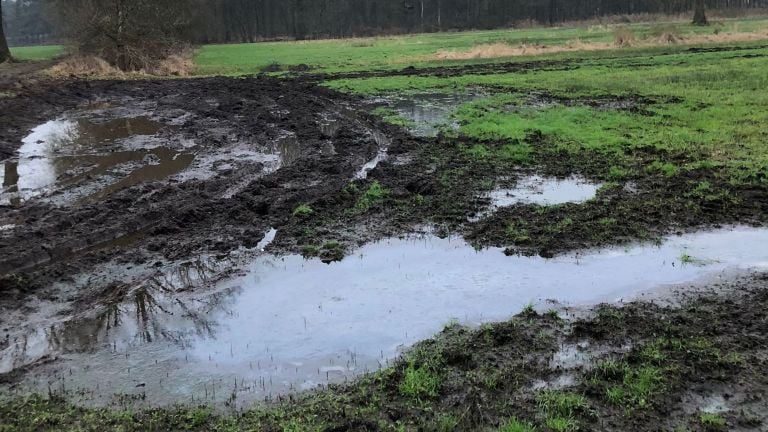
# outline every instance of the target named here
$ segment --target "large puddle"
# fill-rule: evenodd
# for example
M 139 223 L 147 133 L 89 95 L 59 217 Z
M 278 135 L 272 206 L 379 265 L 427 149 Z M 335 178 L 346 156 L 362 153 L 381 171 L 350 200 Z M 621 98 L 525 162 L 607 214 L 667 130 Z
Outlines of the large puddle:
M 573 306 L 625 299 L 666 286 L 700 281 L 735 269 L 768 268 L 768 229 L 739 228 L 670 238 L 660 246 L 640 246 L 584 252 L 547 260 L 537 257 L 506 257 L 499 248 L 477 251 L 463 241 L 429 236 L 416 239 L 398 239 L 367 245 L 343 261 L 329 265 L 295 256 L 280 258 L 263 255 L 256 258 L 243 275 L 222 283 L 206 284 L 206 275 L 215 273 L 215 262 L 192 263 L 183 271 L 152 279 L 134 288 L 127 301 L 63 321 L 21 324 L 26 336 L 11 338 L 8 348 L 0 353 L 0 371 L 4 372 L 45 359 L 57 359 L 30 369 L 18 391 L 65 391 L 82 403 L 102 404 L 112 402 L 116 393 L 142 404 L 170 404 L 180 402 L 243 403 L 339 381 L 386 364 L 408 346 L 434 334 L 453 319 L 468 324 L 507 319 L 531 302 L 545 308 L 550 298 Z M 198 281 L 209 287 L 190 292 L 186 287 Z
M 393 96 L 380 99 L 393 109 L 397 114 L 414 123 L 409 129 L 416 136 L 432 137 L 436 136 L 442 128 L 449 128 L 458 129 L 459 125 L 452 120 L 451 115 L 462 105 L 486 97 L 482 94 L 467 92 L 458 92 L 454 93 L 418 93 L 405 96 Z
M 132 117 L 99 122 L 86 118 L 65 118 L 48 122 L 37 127 L 23 140 L 16 159 L 5 161 L 0 179 L 3 186 L 0 196 L 0 204 L 16 204 L 65 188 L 73 189 L 71 196 L 78 199 L 97 199 L 120 189 L 144 182 L 160 180 L 178 173 L 188 167 L 194 159 L 194 155 L 159 146 L 155 135 L 165 126 L 146 117 Z

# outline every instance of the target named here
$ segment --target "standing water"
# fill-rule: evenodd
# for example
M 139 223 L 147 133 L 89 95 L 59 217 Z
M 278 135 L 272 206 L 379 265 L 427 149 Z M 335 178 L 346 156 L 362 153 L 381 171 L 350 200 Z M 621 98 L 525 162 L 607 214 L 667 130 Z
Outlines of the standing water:
M 162 124 L 145 117 L 115 119 L 103 122 L 95 122 L 86 118 L 66 118 L 50 121 L 35 128 L 22 142 L 17 159 L 5 162 L 0 178 L 3 186 L 0 192 L 0 204 L 16 204 L 66 188 L 76 188 L 78 198 L 97 199 L 123 188 L 143 182 L 163 179 L 188 168 L 195 156 L 159 146 L 152 139 L 163 128 Z M 151 143 L 151 147 L 127 150 L 123 146 L 132 140 L 141 147 Z
M 463 104 L 484 98 L 486 95 L 462 92 L 454 93 L 418 93 L 405 96 L 397 95 L 383 99 L 397 114 L 414 123 L 409 129 L 416 136 L 432 137 L 437 136 L 442 127 L 458 128 L 457 124 L 451 118 L 452 114 Z
M 0 353 L 0 371 L 7 372 L 46 358 L 57 360 L 29 369 L 20 388 L 42 392 L 71 389 L 83 403 L 104 404 L 116 393 L 138 395 L 147 404 L 194 402 L 247 402 L 345 379 L 386 365 L 406 347 L 439 331 L 451 319 L 470 324 L 506 319 L 530 302 L 540 304 L 550 298 L 573 306 L 625 299 L 668 285 L 695 282 L 729 270 L 768 267 L 768 230 L 739 228 L 669 238 L 662 246 L 636 246 L 624 249 L 612 248 L 547 260 L 537 257 L 506 257 L 499 248 L 477 251 L 461 240 L 428 236 L 417 239 L 394 239 L 364 246 L 355 255 L 330 265 L 296 256 L 278 257 L 261 255 L 251 263 L 244 275 L 216 285 L 213 290 L 184 291 L 170 279 L 140 285 L 120 304 L 55 323 L 20 323 L 28 333 L 11 341 L 10 346 Z M 192 276 L 186 271 L 186 279 L 200 278 L 207 272 L 203 266 Z

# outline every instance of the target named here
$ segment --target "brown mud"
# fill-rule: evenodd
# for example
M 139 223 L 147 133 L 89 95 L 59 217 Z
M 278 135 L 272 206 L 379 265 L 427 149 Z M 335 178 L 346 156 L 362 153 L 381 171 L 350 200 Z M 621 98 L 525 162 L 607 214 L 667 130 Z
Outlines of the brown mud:
M 213 177 L 202 180 L 164 180 L 131 186 L 130 178 L 104 191 L 102 199 L 57 207 L 42 200 L 31 200 L 20 206 L 4 206 L 1 219 L 14 222 L 17 226 L 5 232 L 0 242 L 2 261 L 0 271 L 15 281 L 27 280 L 26 271 L 34 274 L 28 279 L 43 282 L 63 278 L 95 263 L 126 253 L 131 261 L 144 262 L 153 251 L 169 259 L 177 259 L 204 250 L 227 252 L 238 247 L 255 245 L 269 227 L 284 225 L 299 204 L 318 200 L 343 188 L 363 163 L 377 154 L 378 146 L 371 134 L 373 119 L 363 114 L 343 121 L 333 141 L 334 155 L 323 155 L 322 149 L 328 142 L 319 125 L 328 116 L 344 116 L 338 112 L 348 100 L 342 95 L 309 85 L 266 78 L 126 82 L 104 81 L 53 83 L 10 99 L 0 99 L 4 135 L 0 141 L 4 153 L 9 154 L 17 147 L 29 128 L 73 109 L 81 109 L 105 103 L 135 105 L 148 100 L 157 101 L 150 110 L 160 122 L 171 123 L 180 112 L 185 113 L 181 124 L 174 127 L 195 144 L 190 151 L 199 159 L 232 142 L 255 147 L 277 142 L 287 133 L 295 135 L 299 153 L 288 157 L 284 148 L 284 167 L 265 177 L 260 162 L 238 163 L 236 155 L 227 161 L 235 168 L 219 170 Z M 103 248 L 94 254 L 81 253 L 137 231 L 144 234 L 135 236 L 130 255 L 119 248 Z M 5 294 L 25 286 L 5 278 L 2 289 Z M 171 133 L 166 127 L 161 139 Z
M 575 173 L 595 181 L 604 181 L 614 160 L 603 154 L 568 155 L 550 152 L 546 137 L 533 133 L 525 140 L 534 151 L 526 165 L 474 158 L 463 150 L 474 142 L 440 135 L 436 138 L 414 137 L 400 127 L 385 124 L 369 113 L 370 105 L 357 98 L 320 87 L 309 81 L 259 77 L 238 79 L 224 78 L 151 81 L 61 81 L 35 84 L 11 98 L 0 98 L 0 150 L 11 155 L 32 127 L 73 110 L 107 106 L 140 107 L 156 121 L 168 125 L 157 135 L 162 142 L 193 141 L 194 147 L 182 149 L 200 161 L 233 143 L 255 148 L 272 147 L 282 156 L 282 166 L 271 172 L 259 161 L 239 160 L 234 153 L 221 163 L 227 166 L 210 176 L 172 178 L 109 188 L 97 198 L 61 206 L 39 199 L 0 208 L 0 225 L 12 225 L 0 233 L 0 290 L 8 307 L 33 292 L 43 298 L 57 298 L 57 294 L 40 290 L 113 261 L 128 265 L 162 265 L 207 253 L 224 255 L 241 247 L 254 247 L 271 227 L 279 232 L 269 251 L 275 253 L 298 252 L 333 262 L 370 240 L 408 233 L 431 224 L 440 233 L 460 233 L 478 246 L 508 246 L 509 253 L 540 254 L 547 257 L 564 251 L 644 239 L 656 239 L 666 233 L 729 223 L 762 224 L 768 211 L 768 189 L 728 184 L 728 180 L 703 169 L 672 177 L 644 172 L 644 161 L 661 160 L 682 165 L 690 155 L 668 154 L 640 147 L 635 150 L 638 169 L 625 180 L 633 184 L 632 190 L 617 184 L 602 188 L 594 201 L 545 208 L 527 204 L 504 208 L 485 218 L 474 219 L 490 205 L 485 195 L 489 188 L 516 173 L 521 176 L 536 173 L 564 178 Z M 692 194 L 702 180 L 729 194 L 701 197 Z M 629 104 L 643 116 L 649 101 L 638 100 Z M 361 179 L 360 169 L 373 160 L 379 163 Z M 506 143 L 482 142 L 491 149 Z M 627 105 L 627 99 L 615 99 L 617 106 Z M 610 94 L 598 100 L 610 104 Z
M 499 62 L 450 66 L 420 67 L 408 66 L 401 69 L 373 71 L 361 71 L 334 73 L 330 74 L 324 73 L 311 74 L 311 68 L 292 72 L 292 74 L 313 81 L 322 81 L 344 79 L 356 79 L 395 76 L 434 76 L 443 78 L 467 75 L 487 75 L 509 73 L 525 73 L 533 71 L 566 71 L 580 68 L 582 64 L 589 64 L 592 59 L 587 58 L 583 59 L 543 60 L 528 61 Z M 700 53 L 729 52 L 746 52 L 738 55 L 747 58 L 761 56 L 761 54 L 754 54 L 749 51 L 765 49 L 768 45 L 747 46 L 691 47 L 681 53 L 693 55 Z M 617 60 L 627 60 L 627 55 L 612 57 L 608 56 L 600 57 L 605 60 L 609 60 L 613 58 Z M 679 50 L 670 50 L 668 55 L 681 55 Z M 667 55 L 660 52 L 659 56 Z

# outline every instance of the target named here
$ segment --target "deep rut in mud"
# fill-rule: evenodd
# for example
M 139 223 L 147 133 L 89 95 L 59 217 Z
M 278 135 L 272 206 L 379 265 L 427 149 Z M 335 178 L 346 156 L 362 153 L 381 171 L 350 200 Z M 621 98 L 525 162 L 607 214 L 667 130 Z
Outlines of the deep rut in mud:
M 75 82 L 57 86 L 56 92 L 63 96 L 54 108 L 34 97 L 2 102 L 4 112 L 40 113 L 50 117 L 76 113 L 79 124 L 97 116 L 96 126 L 128 117 L 148 116 L 158 125 L 154 131 L 138 132 L 153 136 L 143 142 L 127 140 L 98 145 L 91 155 L 57 155 L 49 165 L 58 169 L 63 158 L 74 158 L 85 167 L 97 166 L 82 173 L 51 168 L 50 183 L 65 184 L 78 176 L 92 180 L 103 159 L 112 164 L 124 154 L 122 162 L 141 162 L 145 154 L 155 157 L 132 171 L 115 173 L 89 200 L 65 200 L 70 191 L 62 186 L 14 197 L 10 180 L 6 189 L 10 197 L 3 210 L 1 225 L 8 226 L 0 238 L 0 273 L 23 276 L 43 285 L 123 252 L 109 246 L 111 241 L 133 234 L 133 253 L 127 260 L 141 263 L 149 258 L 143 248 L 173 260 L 204 251 L 226 252 L 241 246 L 254 246 L 269 227 L 285 224 L 296 206 L 342 189 L 369 160 L 379 153 L 379 141 L 374 119 L 344 108 L 348 98 L 315 86 L 266 78 L 138 82 Z M 6 150 L 28 135 L 20 129 L 1 139 Z M 18 276 L 14 285 L 5 280 L 3 292 L 27 289 Z M 22 156 L 20 167 L 31 169 L 28 160 L 39 162 L 43 155 Z M 330 118 L 339 125 L 329 138 L 327 124 Z M 105 246 L 96 253 L 84 253 L 101 245 Z M 40 135 L 31 134 L 33 146 Z M 61 154 L 61 144 L 51 145 Z M 77 133 L 88 136 L 86 128 Z

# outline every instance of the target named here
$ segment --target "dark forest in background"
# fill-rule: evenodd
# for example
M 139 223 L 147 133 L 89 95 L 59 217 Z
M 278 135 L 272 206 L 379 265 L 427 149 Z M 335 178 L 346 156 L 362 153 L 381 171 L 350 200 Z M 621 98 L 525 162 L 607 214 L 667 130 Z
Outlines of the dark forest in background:
M 561 22 L 607 16 L 639 14 L 674 14 L 692 11 L 694 0 L 194 0 L 197 17 L 191 38 L 197 42 L 242 42 L 279 38 L 330 38 L 447 30 L 484 29 L 531 24 L 556 24 Z M 48 6 L 52 0 L 2 0 L 7 34 L 10 45 L 25 45 L 57 41 L 55 9 Z M 706 0 L 707 8 L 737 12 L 768 6 L 768 0 Z

